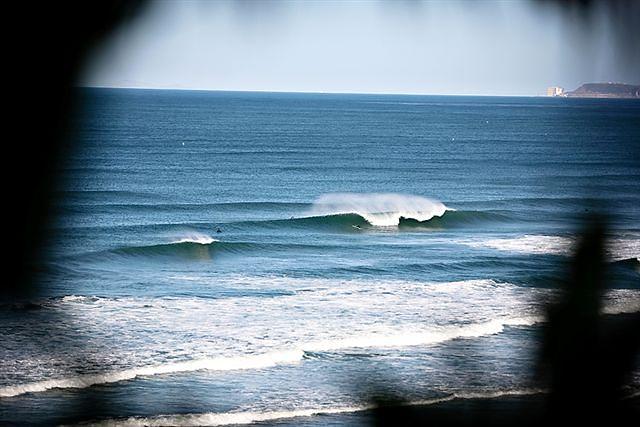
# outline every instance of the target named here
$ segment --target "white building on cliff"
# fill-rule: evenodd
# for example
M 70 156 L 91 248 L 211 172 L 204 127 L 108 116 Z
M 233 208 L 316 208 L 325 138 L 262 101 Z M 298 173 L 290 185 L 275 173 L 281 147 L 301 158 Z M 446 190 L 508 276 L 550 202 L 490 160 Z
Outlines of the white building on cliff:
M 547 96 L 559 96 L 563 95 L 564 91 L 565 90 L 561 87 L 554 86 L 552 87 L 547 88 Z

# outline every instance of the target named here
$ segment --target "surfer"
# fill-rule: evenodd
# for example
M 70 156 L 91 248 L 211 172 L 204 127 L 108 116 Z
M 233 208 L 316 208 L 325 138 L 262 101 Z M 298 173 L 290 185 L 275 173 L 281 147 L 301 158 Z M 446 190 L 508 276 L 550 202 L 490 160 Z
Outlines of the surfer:
M 362 228 L 360 226 L 356 224 L 357 225 L 352 225 L 352 227 L 360 230 Z
M 217 228 L 216 233 L 221 233 L 222 232 L 220 228 Z

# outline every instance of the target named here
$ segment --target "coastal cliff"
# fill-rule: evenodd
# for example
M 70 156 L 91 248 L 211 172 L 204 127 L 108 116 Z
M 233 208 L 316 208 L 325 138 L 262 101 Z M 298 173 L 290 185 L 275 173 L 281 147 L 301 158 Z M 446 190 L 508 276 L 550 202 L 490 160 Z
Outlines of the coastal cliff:
M 640 85 L 635 85 L 616 83 L 588 83 L 582 85 L 575 90 L 564 93 L 562 96 L 570 97 L 591 98 L 635 98 L 640 99 Z

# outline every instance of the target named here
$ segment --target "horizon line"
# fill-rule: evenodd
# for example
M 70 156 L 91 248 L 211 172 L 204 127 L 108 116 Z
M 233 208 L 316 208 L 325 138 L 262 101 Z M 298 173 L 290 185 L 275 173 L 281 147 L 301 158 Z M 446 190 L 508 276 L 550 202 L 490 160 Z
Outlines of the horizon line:
M 511 94 L 507 95 L 493 94 L 454 94 L 432 93 L 422 93 L 414 92 L 410 93 L 392 92 L 355 92 L 310 91 L 298 90 L 281 90 L 259 89 L 221 89 L 199 88 L 160 87 L 132 86 L 112 86 L 90 85 L 75 85 L 76 88 L 97 89 L 118 89 L 141 90 L 156 90 L 179 91 L 216 92 L 262 93 L 300 94 L 350 95 L 389 95 L 412 96 L 462 96 L 493 97 L 550 97 L 544 94 L 535 95 L 527 94 Z

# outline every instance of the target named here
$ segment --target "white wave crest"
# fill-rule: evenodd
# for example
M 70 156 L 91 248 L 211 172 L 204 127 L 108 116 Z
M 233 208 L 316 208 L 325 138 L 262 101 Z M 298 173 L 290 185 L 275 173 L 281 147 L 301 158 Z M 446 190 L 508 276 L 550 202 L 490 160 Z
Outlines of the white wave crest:
M 171 242 L 172 244 L 181 243 L 195 243 L 205 245 L 213 243 L 219 241 L 206 234 L 197 232 L 191 232 L 186 235 L 182 236 Z
M 615 290 L 611 290 L 606 293 L 606 298 L 602 310 L 602 314 L 620 314 L 640 312 L 640 291 L 628 289 L 617 289 Z
M 85 301 L 89 298 L 85 296 L 69 295 L 68 295 L 63 297 L 62 297 L 61 301 L 65 303 L 70 302 L 74 302 Z
M 27 393 L 40 392 L 56 388 L 86 388 L 94 385 L 112 383 L 133 379 L 137 377 L 187 372 L 203 370 L 218 371 L 224 371 L 268 368 L 281 364 L 287 364 L 296 363 L 302 360 L 304 353 L 300 350 L 293 350 L 254 355 L 235 357 L 223 357 L 162 364 L 162 365 L 133 368 L 120 371 L 99 374 L 83 375 L 75 377 L 47 380 L 0 388 L 0 397 L 11 397 Z
M 496 319 L 481 323 L 458 326 L 435 327 L 430 330 L 421 332 L 404 332 L 393 334 L 372 334 L 365 336 L 320 341 L 306 345 L 304 349 L 308 351 L 326 351 L 353 348 L 382 348 L 405 347 L 436 344 L 459 338 L 473 338 L 497 334 L 504 331 L 505 326 L 524 326 L 533 325 L 543 321 L 542 316 L 528 316 L 527 317 Z
M 316 199 L 309 213 L 310 216 L 320 216 L 342 214 L 356 214 L 361 216 L 373 226 L 398 226 L 401 217 L 423 221 L 427 221 L 434 217 L 441 217 L 449 209 L 441 202 L 419 196 L 388 193 L 333 193 L 323 195 Z
M 359 412 L 374 409 L 376 405 L 364 404 L 363 405 L 335 407 L 257 412 L 251 411 L 241 412 L 187 414 L 165 415 L 154 417 L 133 417 L 125 419 L 116 419 L 106 420 L 93 424 L 94 426 L 112 427 L 163 426 L 167 425 L 178 426 L 208 426 L 243 425 L 269 421 L 326 415 Z M 515 390 L 499 390 L 470 393 L 455 393 L 442 397 L 412 401 L 403 404 L 407 406 L 427 406 L 459 399 L 489 399 L 507 396 L 524 396 L 545 393 L 544 389 L 517 389 Z
M 634 258 L 640 263 L 640 237 L 628 237 L 626 238 L 620 238 L 612 239 L 607 248 L 611 259 L 616 260 L 632 259 Z
M 366 406 L 362 406 L 306 409 L 285 411 L 249 412 L 205 413 L 200 414 L 168 415 L 148 418 L 138 417 L 134 417 L 122 420 L 106 420 L 92 425 L 105 427 L 128 426 L 132 427 L 143 426 L 212 426 L 235 425 L 243 425 L 282 419 L 288 419 L 302 417 L 309 417 L 317 415 L 323 415 L 358 412 L 369 409 L 373 409 L 373 406 Z

